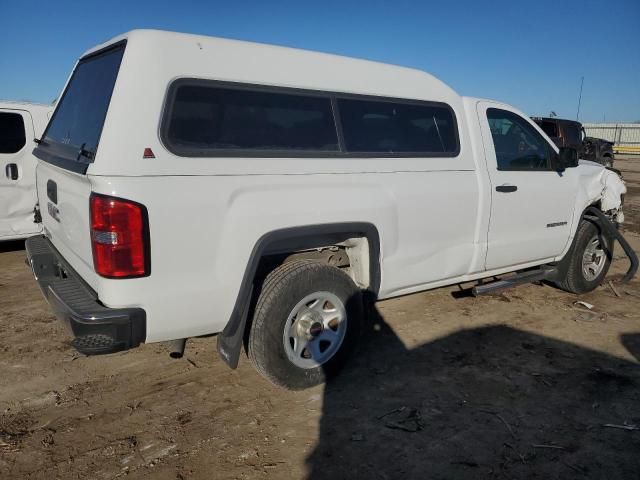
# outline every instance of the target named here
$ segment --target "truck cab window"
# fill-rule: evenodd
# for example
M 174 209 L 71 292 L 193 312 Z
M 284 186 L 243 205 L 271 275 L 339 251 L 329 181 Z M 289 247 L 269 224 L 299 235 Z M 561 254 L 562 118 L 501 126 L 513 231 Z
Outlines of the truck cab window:
M 0 154 L 11 154 L 19 152 L 26 144 L 24 121 L 21 115 L 17 113 L 9 113 L 2 112 L 0 115 Z
M 498 170 L 548 170 L 551 147 L 539 133 L 525 120 L 518 115 L 501 109 L 489 108 L 486 112 L 495 150 Z
M 419 156 L 428 155 L 456 156 L 459 149 L 459 144 L 454 113 L 451 108 L 444 104 L 428 104 L 402 103 L 394 101 L 374 101 L 351 98 L 347 99 L 339 98 L 337 102 L 347 151 L 352 152 L 390 153 L 415 153 Z

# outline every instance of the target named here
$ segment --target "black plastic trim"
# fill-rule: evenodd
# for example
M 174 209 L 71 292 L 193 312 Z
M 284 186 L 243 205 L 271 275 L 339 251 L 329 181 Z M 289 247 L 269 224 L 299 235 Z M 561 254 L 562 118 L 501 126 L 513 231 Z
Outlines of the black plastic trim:
M 238 157 L 251 158 L 453 158 L 459 156 L 461 150 L 460 139 L 457 117 L 455 112 L 449 104 L 443 102 L 359 94 L 355 94 L 246 83 L 184 77 L 176 79 L 169 84 L 165 98 L 160 121 L 159 133 L 161 142 L 167 150 L 175 155 L 183 157 L 205 157 L 216 158 L 221 157 L 234 158 Z M 298 150 L 294 149 L 274 150 L 246 149 L 187 148 L 174 145 L 169 141 L 168 130 L 175 97 L 178 88 L 184 84 L 193 85 L 216 86 L 222 88 L 310 96 L 331 99 L 334 121 L 338 135 L 338 144 L 339 150 Z M 446 108 L 452 116 L 456 142 L 456 150 L 451 152 L 349 152 L 345 150 L 344 138 L 336 99 L 347 99 L 431 106 Z
M 377 229 L 372 223 L 358 222 L 312 225 L 282 229 L 266 233 L 257 241 L 252 251 L 247 265 L 230 319 L 224 329 L 217 337 L 217 349 L 223 360 L 233 369 L 237 367 L 242 346 L 251 298 L 254 287 L 254 281 L 261 258 L 269 252 L 269 246 L 285 240 L 297 240 L 299 248 L 311 248 L 323 244 L 326 239 L 339 235 L 365 236 L 369 245 L 369 269 L 370 285 L 368 289 L 376 298 L 379 291 L 381 279 L 380 252 L 380 237 Z
M 556 172 L 557 174 L 557 170 L 552 169 L 549 167 L 537 167 L 535 168 L 496 168 L 497 171 L 512 172 Z
M 58 200 L 57 195 L 57 185 L 55 181 L 51 179 L 49 179 L 46 184 L 47 196 L 50 201 L 54 203 L 52 204 L 57 204 Z
M 636 275 L 639 265 L 638 257 L 633 249 L 616 226 L 596 207 L 591 206 L 586 209 L 586 214 L 591 214 L 598 218 L 600 226 L 606 230 L 611 237 L 619 242 L 629 260 L 630 264 L 629 268 L 622 280 L 623 283 L 627 283 Z
M 65 155 L 63 147 L 68 147 L 63 145 L 46 144 L 42 141 L 41 144 L 32 151 L 33 155 L 39 159 L 45 162 L 72 172 L 81 174 L 85 174 L 90 164 L 91 163 L 70 159 L 68 155 Z M 48 147 L 49 151 L 45 150 L 43 146 Z
M 146 339 L 146 312 L 141 308 L 108 308 L 101 304 L 96 294 L 69 265 L 46 237 L 42 236 L 29 237 L 25 243 L 28 263 L 31 267 L 40 289 L 58 318 L 68 325 L 75 337 L 73 344 L 78 351 L 87 355 L 112 353 L 136 347 Z M 83 340 L 90 340 L 96 338 L 109 340 L 102 344 L 94 345 Z
M 474 286 L 471 290 L 472 296 L 477 296 L 494 293 L 502 290 L 524 284 L 538 281 L 555 279 L 557 275 L 557 270 L 555 267 L 543 265 L 542 267 L 518 272 L 514 275 L 492 282 Z
M 623 284 L 629 281 L 636 275 L 639 264 L 638 258 L 635 252 L 624 237 L 620 231 L 602 211 L 594 205 L 590 205 L 583 211 L 579 221 L 574 232 L 574 237 L 570 247 L 561 260 L 557 262 L 553 265 L 556 271 L 554 278 L 548 278 L 553 281 L 564 278 L 567 274 L 571 260 L 574 254 L 576 243 L 578 239 L 576 233 L 579 226 L 579 222 L 585 220 L 593 222 L 597 227 L 606 231 L 610 236 L 612 241 L 618 240 L 630 262 L 629 268 L 622 280 Z M 613 250 L 613 243 L 611 246 Z

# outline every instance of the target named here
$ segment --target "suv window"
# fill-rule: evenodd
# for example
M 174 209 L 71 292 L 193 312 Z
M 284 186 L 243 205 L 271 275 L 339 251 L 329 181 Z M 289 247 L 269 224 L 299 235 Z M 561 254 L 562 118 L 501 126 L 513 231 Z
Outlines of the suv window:
M 548 143 L 527 121 L 518 115 L 501 109 L 489 108 L 486 113 L 495 149 L 498 170 L 548 170 L 550 154 L 552 150 Z
M 581 131 L 581 125 L 578 123 L 569 122 L 564 125 L 565 141 L 566 143 L 571 145 L 580 144 L 582 140 Z
M 62 145 L 68 148 L 56 149 L 57 153 L 67 161 L 90 163 L 97 149 L 100 137 L 122 58 L 125 46 L 124 42 L 105 50 L 81 59 L 78 64 L 43 136 L 43 143 L 40 147 L 50 144 Z
M 19 152 L 26 145 L 25 127 L 23 117 L 19 113 L 0 112 L 0 154 L 11 154 Z
M 558 137 L 557 125 L 555 122 L 545 121 L 538 121 L 540 122 L 536 122 L 545 133 L 551 138 Z
M 338 98 L 337 102 L 344 138 L 346 152 L 397 153 L 433 154 L 437 153 L 456 154 L 458 150 L 458 145 L 454 115 L 449 107 L 442 105 L 430 105 L 414 103 L 402 103 L 394 101 L 376 101 Z
M 265 90 L 236 87 L 222 87 L 210 82 L 179 81 L 174 86 L 173 99 L 165 132 L 165 139 L 171 149 L 180 154 L 186 155 L 229 154 L 224 150 L 257 151 L 338 151 L 338 138 L 330 98 L 293 93 L 283 93 Z

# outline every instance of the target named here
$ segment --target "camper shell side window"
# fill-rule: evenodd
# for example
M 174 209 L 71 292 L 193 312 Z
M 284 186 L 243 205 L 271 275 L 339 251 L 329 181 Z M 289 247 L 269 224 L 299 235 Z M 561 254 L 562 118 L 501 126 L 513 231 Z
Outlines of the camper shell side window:
M 452 108 L 445 103 L 350 94 L 197 79 L 182 78 L 175 81 L 170 85 L 164 107 L 160 130 L 161 140 L 170 152 L 183 157 L 396 157 L 455 157 L 461 151 L 456 117 Z

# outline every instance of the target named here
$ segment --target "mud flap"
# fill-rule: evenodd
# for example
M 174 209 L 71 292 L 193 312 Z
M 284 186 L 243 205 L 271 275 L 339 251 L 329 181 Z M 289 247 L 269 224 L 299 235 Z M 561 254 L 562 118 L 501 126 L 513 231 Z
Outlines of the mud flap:
M 221 333 L 217 337 L 217 349 L 220 356 L 230 368 L 234 369 L 238 366 L 240 354 L 244 344 L 244 336 L 246 323 L 250 304 L 249 299 L 244 302 L 245 308 L 239 313 L 234 312 L 233 316 Z

